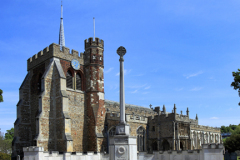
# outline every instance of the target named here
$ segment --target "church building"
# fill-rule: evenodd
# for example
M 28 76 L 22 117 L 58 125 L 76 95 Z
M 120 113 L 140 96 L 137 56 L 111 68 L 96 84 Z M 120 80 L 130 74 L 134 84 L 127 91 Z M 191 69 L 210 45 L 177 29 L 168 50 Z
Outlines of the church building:
M 109 153 L 109 138 L 115 134 L 116 125 L 119 123 L 120 117 L 119 103 L 104 99 L 104 40 L 97 38 L 89 38 L 84 41 L 85 50 L 82 54 L 75 50 L 70 50 L 65 46 L 65 42 L 62 15 L 61 18 L 59 40 L 59 44 L 53 43 L 27 60 L 27 74 L 19 90 L 19 101 L 17 105 L 17 116 L 14 125 L 14 139 L 12 143 L 12 159 L 16 159 L 19 154 L 23 158 L 23 147 L 34 146 L 44 147 L 44 151 L 75 152 L 84 152 L 91 151 Z M 215 143 L 222 143 L 221 138 L 220 129 L 206 126 L 199 125 L 197 114 L 195 119 L 190 119 L 188 107 L 185 114 L 177 112 L 176 104 L 171 112 L 167 112 L 165 106 L 152 108 L 147 108 L 139 106 L 126 104 L 126 111 L 125 118 L 130 127 L 130 135 L 137 137 L 137 148 L 139 152 L 146 151 L 148 152 L 164 150 L 188 150 L 201 149 L 202 144 Z

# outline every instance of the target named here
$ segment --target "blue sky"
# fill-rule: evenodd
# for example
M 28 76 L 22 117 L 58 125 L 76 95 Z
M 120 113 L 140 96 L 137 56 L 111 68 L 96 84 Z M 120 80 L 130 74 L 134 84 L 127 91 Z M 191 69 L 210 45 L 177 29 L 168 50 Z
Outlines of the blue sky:
M 116 51 L 119 46 L 124 46 L 127 50 L 125 57 L 125 83 L 126 103 L 147 107 L 151 104 L 155 107 L 165 105 L 168 112 L 172 111 L 175 102 L 178 112 L 186 113 L 186 108 L 189 107 L 190 118 L 194 118 L 198 112 L 199 124 L 218 127 L 222 125 L 239 124 L 240 120 L 238 103 L 240 99 L 237 92 L 230 85 L 233 80 L 232 72 L 240 68 L 240 9 L 240 1 L 236 0 L 221 1 L 203 0 L 168 0 L 141 0 L 137 1 L 117 0 L 81 0 L 63 0 L 63 7 L 64 26 L 66 47 L 84 52 L 84 40 L 93 36 L 93 16 L 96 20 L 96 36 L 105 41 L 104 60 L 105 99 L 119 101 L 119 63 Z M 4 102 L 0 104 L 0 129 L 4 132 L 12 127 L 16 117 L 16 105 L 19 99 L 19 88 L 27 72 L 27 59 L 52 43 L 58 43 L 58 39 L 60 20 L 60 0 L 23 0 L 3 1 L 0 6 L 0 87 L 3 91 Z

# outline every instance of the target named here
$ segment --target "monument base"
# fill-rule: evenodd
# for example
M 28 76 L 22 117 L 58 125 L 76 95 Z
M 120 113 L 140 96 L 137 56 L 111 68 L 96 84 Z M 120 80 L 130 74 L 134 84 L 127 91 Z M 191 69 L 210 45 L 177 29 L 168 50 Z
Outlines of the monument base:
M 114 137 L 110 138 L 109 146 L 109 150 L 110 158 L 112 160 L 137 160 L 137 152 L 136 137 L 131 137 L 127 135 L 114 135 Z
M 121 123 L 117 125 L 116 128 L 116 135 L 129 135 L 129 128 L 130 128 L 128 124 L 123 124 L 125 123 L 121 124 Z

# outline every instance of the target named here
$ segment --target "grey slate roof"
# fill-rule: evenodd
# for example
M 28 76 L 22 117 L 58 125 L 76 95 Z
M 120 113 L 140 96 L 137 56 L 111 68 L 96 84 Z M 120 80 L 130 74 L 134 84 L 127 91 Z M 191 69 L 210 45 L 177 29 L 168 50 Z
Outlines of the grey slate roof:
M 152 109 L 140 106 L 129 104 L 125 104 L 125 107 L 128 108 L 136 109 L 141 110 L 148 112 L 156 112 L 152 110 Z M 114 105 L 119 107 L 120 103 L 119 105 L 119 102 L 109 100 L 105 100 L 105 105 L 107 108 L 107 105 Z

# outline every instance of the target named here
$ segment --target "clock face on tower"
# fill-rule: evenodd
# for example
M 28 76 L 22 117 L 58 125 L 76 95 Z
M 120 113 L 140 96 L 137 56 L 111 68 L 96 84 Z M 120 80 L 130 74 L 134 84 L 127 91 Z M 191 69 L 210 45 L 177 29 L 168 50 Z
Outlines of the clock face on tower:
M 74 59 L 72 59 L 71 64 L 74 69 L 77 70 L 80 68 L 80 64 L 78 60 Z

